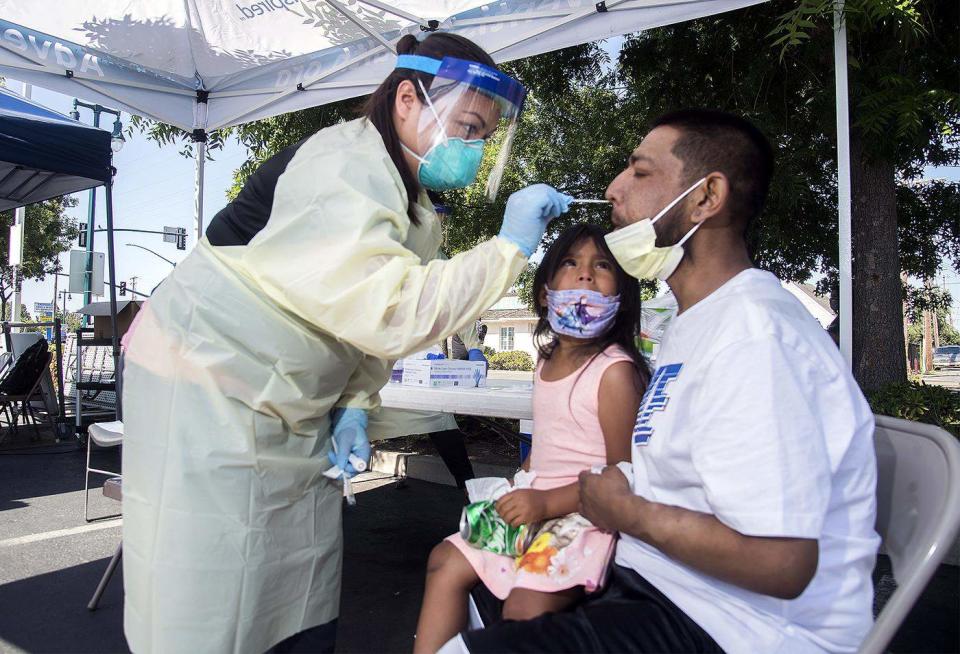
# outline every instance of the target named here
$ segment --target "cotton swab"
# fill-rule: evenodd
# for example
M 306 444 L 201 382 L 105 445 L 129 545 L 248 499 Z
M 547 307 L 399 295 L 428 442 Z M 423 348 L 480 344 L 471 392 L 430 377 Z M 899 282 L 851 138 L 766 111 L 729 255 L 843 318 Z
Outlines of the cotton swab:
M 352 506 L 356 505 L 356 501 L 355 496 L 352 490 L 352 485 L 350 480 L 338 466 L 334 466 L 323 473 L 330 479 L 342 478 L 344 493 L 348 505 Z M 354 455 L 350 455 L 350 461 L 357 470 L 357 462 L 361 463 L 366 470 L 366 463 Z M 338 453 L 338 449 L 336 439 L 331 441 L 335 455 Z
M 348 460 L 353 466 L 355 470 L 359 473 L 365 472 L 367 469 L 367 462 L 362 459 L 354 454 L 349 454 Z
M 571 204 L 585 204 L 589 203 L 596 204 L 610 204 L 610 201 L 602 199 L 578 198 L 574 198 L 571 202 Z

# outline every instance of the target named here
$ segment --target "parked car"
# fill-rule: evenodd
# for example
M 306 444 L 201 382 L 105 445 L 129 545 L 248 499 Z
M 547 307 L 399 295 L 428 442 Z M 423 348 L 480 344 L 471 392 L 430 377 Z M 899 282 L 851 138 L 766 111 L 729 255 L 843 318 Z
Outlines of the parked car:
M 935 348 L 933 358 L 934 368 L 960 367 L 960 345 L 951 345 Z

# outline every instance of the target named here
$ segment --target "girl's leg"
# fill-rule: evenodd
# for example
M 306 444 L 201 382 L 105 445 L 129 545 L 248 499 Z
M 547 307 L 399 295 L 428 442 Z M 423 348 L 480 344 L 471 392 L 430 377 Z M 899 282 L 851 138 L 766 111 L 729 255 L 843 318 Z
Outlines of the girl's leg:
M 417 633 L 414 645 L 414 654 L 433 654 L 451 638 L 467 626 L 467 603 L 470 590 L 479 582 L 479 578 L 468 561 L 455 546 L 448 542 L 443 542 L 433 549 L 428 560 L 424 595 L 417 627 Z
M 504 604 L 502 614 L 504 620 L 529 620 L 547 613 L 559 612 L 568 608 L 583 597 L 584 593 L 582 586 L 555 592 L 543 592 L 520 588 L 513 589 Z

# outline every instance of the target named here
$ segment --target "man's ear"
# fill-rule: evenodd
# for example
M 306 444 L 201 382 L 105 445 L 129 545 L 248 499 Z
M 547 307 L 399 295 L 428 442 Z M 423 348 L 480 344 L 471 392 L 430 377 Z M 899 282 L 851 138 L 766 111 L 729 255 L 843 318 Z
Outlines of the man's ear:
M 722 172 L 713 172 L 706 176 L 704 183 L 697 189 L 691 193 L 694 206 L 690 216 L 691 222 L 701 223 L 723 212 L 729 200 L 730 186 L 728 178 Z
M 396 89 L 394 111 L 398 119 L 402 122 L 407 121 L 419 106 L 420 102 L 414 83 L 408 80 L 403 80 Z

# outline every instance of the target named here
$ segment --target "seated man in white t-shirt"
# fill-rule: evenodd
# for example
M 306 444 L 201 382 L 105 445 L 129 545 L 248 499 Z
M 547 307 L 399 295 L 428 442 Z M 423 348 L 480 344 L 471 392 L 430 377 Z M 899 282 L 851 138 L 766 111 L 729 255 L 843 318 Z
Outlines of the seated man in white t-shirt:
M 773 275 L 753 267 L 744 236 L 761 213 L 773 166 L 772 150 L 763 135 L 744 119 L 717 112 L 690 109 L 660 118 L 607 190 L 617 230 L 608 237 L 612 252 L 627 271 L 638 277 L 666 279 L 680 308 L 664 336 L 654 373 L 635 423 L 632 471 L 627 477 L 616 467 L 581 475 L 581 512 L 601 528 L 621 533 L 606 591 L 570 612 L 549 615 L 527 622 L 504 622 L 458 636 L 440 651 L 501 652 L 855 652 L 872 623 L 872 572 L 879 540 L 874 530 L 876 472 L 871 411 L 830 337 Z

